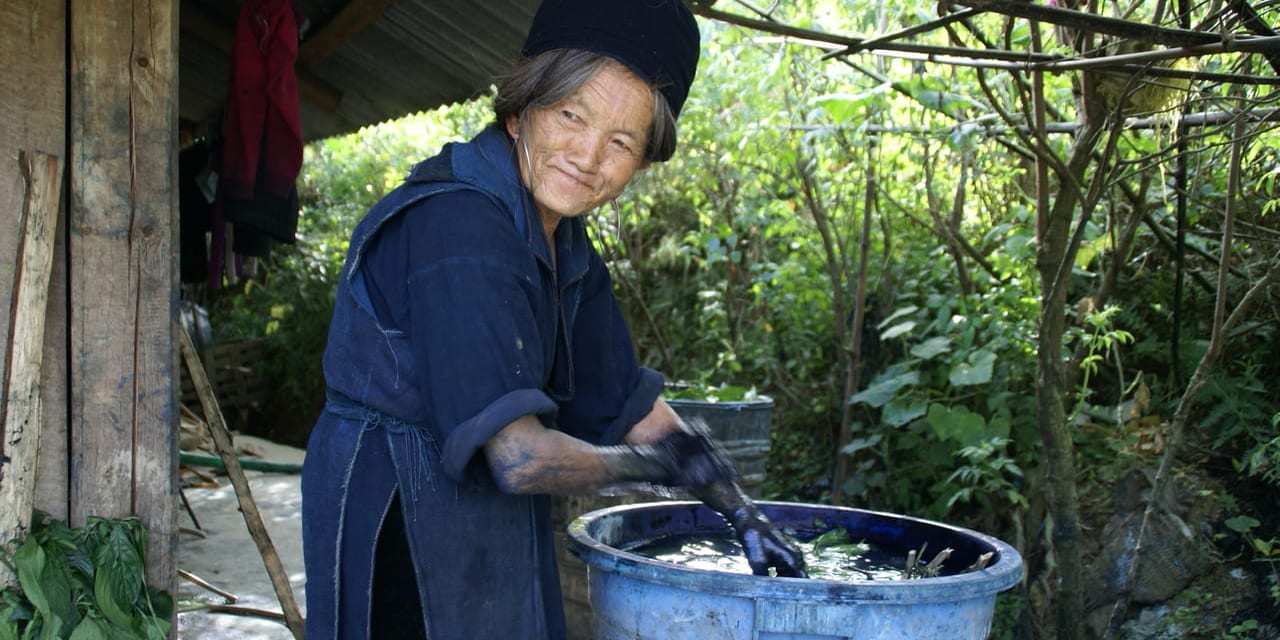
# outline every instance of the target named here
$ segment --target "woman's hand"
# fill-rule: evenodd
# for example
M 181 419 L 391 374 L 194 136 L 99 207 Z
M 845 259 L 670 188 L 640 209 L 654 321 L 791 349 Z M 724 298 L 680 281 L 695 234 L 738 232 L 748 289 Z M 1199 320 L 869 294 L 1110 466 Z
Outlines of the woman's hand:
M 754 575 L 770 575 L 771 567 L 779 577 L 807 577 L 803 555 L 759 510 L 752 500 L 734 482 L 719 482 L 696 488 L 693 494 L 726 518 L 733 528 Z
M 807 577 L 803 554 L 786 539 L 778 530 L 754 505 L 750 504 L 745 506 L 731 516 L 731 521 L 749 564 L 756 575 L 770 575 L 770 568 L 775 569 L 777 577 Z

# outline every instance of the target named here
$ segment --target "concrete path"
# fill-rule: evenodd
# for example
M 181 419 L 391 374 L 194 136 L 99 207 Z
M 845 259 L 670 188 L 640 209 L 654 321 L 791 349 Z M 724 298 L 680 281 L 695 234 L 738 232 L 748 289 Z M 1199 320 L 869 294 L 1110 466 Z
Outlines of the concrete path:
M 183 491 L 206 537 L 181 532 L 178 547 L 178 567 L 237 597 L 233 605 L 281 613 L 281 607 L 254 541 L 248 531 L 232 485 L 225 475 L 217 474 L 217 488 L 188 487 Z M 252 495 L 290 580 L 295 598 L 305 615 L 305 579 L 302 558 L 299 478 L 297 474 L 270 473 L 247 471 Z M 179 609 L 177 638 L 194 640 L 293 640 L 292 635 L 281 621 L 194 609 L 201 603 L 225 604 L 224 598 L 180 577 L 177 596 Z M 304 451 L 245 436 L 236 436 L 237 447 L 247 445 L 262 452 L 261 459 L 273 462 L 301 463 Z M 180 507 L 179 526 L 193 529 L 192 518 Z

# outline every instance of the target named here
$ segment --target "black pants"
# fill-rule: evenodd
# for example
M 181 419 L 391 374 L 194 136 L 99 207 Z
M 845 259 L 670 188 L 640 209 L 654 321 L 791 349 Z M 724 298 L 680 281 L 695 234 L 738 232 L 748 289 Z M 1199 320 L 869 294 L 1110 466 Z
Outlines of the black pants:
M 380 531 L 376 547 L 371 606 L 371 639 L 376 640 L 427 640 L 423 619 L 423 613 L 398 495 L 393 500 Z

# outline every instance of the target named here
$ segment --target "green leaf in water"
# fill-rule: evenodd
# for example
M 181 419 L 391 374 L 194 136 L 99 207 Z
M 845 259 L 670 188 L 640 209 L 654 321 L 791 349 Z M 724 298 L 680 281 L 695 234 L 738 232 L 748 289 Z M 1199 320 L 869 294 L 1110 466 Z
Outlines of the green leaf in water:
M 815 552 L 819 551 L 825 548 L 840 545 L 845 545 L 849 544 L 851 540 L 848 530 L 843 527 L 837 527 L 820 535 L 814 539 L 813 544 Z
M 831 545 L 823 549 L 824 553 L 834 553 L 842 555 L 848 558 L 852 558 L 866 554 L 870 550 L 870 546 L 863 541 L 858 543 L 851 543 Z

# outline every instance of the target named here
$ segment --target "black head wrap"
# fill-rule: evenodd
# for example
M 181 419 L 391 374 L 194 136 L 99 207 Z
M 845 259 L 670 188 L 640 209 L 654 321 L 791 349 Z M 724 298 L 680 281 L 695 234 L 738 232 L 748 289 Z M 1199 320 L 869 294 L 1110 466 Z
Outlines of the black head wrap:
M 694 78 L 700 51 L 700 35 L 695 19 L 682 0 L 545 0 L 535 15 L 522 51 L 527 58 L 554 49 L 582 49 L 608 56 L 624 64 L 644 79 L 652 83 L 662 92 L 675 115 L 680 113 Z

